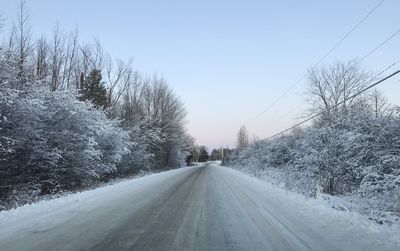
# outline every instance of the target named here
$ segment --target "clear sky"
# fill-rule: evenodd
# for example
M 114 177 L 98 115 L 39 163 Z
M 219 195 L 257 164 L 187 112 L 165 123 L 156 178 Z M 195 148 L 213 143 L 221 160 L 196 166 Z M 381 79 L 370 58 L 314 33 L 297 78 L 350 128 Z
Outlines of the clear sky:
M 107 51 L 116 57 L 126 59 L 133 56 L 135 68 L 148 74 L 156 72 L 163 75 L 185 104 L 188 111 L 188 130 L 197 139 L 197 143 L 211 147 L 224 146 L 234 146 L 237 131 L 244 123 L 252 135 L 266 137 L 295 123 L 306 107 L 303 103 L 306 81 L 301 82 L 279 102 L 259 119 L 253 119 L 296 81 L 364 16 L 381 0 L 317 0 L 247 1 L 221 0 L 186 1 L 84 0 L 28 0 L 33 30 L 36 35 L 51 34 L 57 22 L 64 31 L 69 31 L 78 26 L 81 41 L 89 42 L 94 38 L 99 39 Z M 363 56 L 400 28 L 400 0 L 387 0 L 323 62 L 330 63 L 340 60 L 345 61 Z M 400 35 L 363 61 L 363 67 L 378 72 L 400 58 Z M 400 85 L 398 77 L 383 84 L 381 88 L 393 103 L 400 104 Z M 4 13 L 8 22 L 15 18 L 18 0 L 0 0 L 0 12 Z M 282 118 L 285 114 L 298 107 L 295 111 Z

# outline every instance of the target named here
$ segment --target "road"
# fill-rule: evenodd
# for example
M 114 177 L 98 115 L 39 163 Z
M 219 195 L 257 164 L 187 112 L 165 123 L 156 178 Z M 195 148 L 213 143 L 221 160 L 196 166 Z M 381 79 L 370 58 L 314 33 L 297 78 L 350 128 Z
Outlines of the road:
M 318 224 L 293 206 L 289 207 L 283 201 L 277 201 L 254 179 L 239 174 L 235 171 L 213 164 L 208 164 L 203 166 L 167 172 L 163 175 L 141 178 L 113 189 L 105 187 L 94 195 L 89 193 L 83 197 L 70 198 L 68 204 L 56 205 L 43 203 L 41 207 L 27 211 L 22 215 L 12 216 L 0 223 L 0 250 L 216 250 L 339 250 L 344 249 L 361 250 L 381 244 L 374 242 L 358 241 L 359 236 L 349 236 L 344 228 L 337 233 L 340 228 L 327 224 Z M 46 213 L 39 212 L 46 209 Z

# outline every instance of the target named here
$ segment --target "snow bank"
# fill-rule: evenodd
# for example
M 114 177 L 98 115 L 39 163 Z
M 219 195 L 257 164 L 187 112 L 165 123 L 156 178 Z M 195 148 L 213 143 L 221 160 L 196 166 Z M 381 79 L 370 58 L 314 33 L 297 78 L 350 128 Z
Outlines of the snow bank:
M 328 196 L 317 196 L 317 198 L 310 198 L 295 192 L 290 191 L 266 181 L 234 169 L 227 167 L 220 167 L 232 175 L 246 180 L 252 186 L 258 187 L 261 193 L 268 194 L 268 198 L 285 208 L 292 209 L 298 214 L 303 215 L 302 220 L 307 222 L 313 229 L 323 229 L 330 230 L 332 239 L 336 239 L 341 242 L 347 234 L 353 238 L 366 239 L 384 247 L 396 245 L 400 248 L 400 224 L 379 224 L 375 221 L 370 220 L 370 217 L 353 211 L 349 211 L 345 206 L 344 199 L 340 197 Z M 350 239 L 347 244 L 347 248 L 351 251 L 352 243 Z M 393 245 L 387 245 L 387 242 Z

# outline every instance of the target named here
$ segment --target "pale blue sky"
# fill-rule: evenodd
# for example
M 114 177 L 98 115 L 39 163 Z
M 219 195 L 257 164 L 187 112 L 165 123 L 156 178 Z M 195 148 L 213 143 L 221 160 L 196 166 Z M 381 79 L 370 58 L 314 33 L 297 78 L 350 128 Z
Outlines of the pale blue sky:
M 188 111 L 188 128 L 199 144 L 215 147 L 221 145 L 234 146 L 237 129 L 245 123 L 251 134 L 266 137 L 293 124 L 303 111 L 302 107 L 281 120 L 276 120 L 303 102 L 306 82 L 302 81 L 274 107 L 257 120 L 252 119 L 298 79 L 373 7 L 377 4 L 379 0 L 345 0 L 229 1 L 141 1 L 115 0 L 111 1 L 89 0 L 28 0 L 34 33 L 39 35 L 52 33 L 57 22 L 66 32 L 78 26 L 81 40 L 90 42 L 94 38 L 98 38 L 111 55 L 121 58 L 134 57 L 135 68 L 146 73 L 156 72 L 164 76 L 185 104 Z M 400 28 L 400 0 L 386 0 L 358 29 L 335 50 L 324 62 L 331 63 L 337 60 L 347 60 L 363 56 Z M 399 58 L 400 35 L 362 62 L 364 67 L 378 72 Z M 392 102 L 400 104 L 400 84 L 397 77 L 381 86 Z M 0 10 L 9 21 L 15 16 L 18 0 L 0 0 Z

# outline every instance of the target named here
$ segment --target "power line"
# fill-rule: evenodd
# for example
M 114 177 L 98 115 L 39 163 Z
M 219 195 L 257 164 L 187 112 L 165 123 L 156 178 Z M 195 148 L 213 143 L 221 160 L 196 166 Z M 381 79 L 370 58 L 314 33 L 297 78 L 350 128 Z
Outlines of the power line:
M 314 62 L 313 67 L 317 66 L 319 64 L 324 60 L 352 33 L 370 16 L 378 7 L 382 5 L 382 3 L 386 0 L 382 0 L 376 5 L 351 29 L 323 56 L 315 63 Z M 269 110 L 285 96 L 296 86 L 307 76 L 306 72 L 304 75 L 295 82 L 282 94 L 276 99 L 265 109 L 252 120 L 256 120 Z
M 263 128 L 260 132 L 263 132 L 264 131 L 271 126 L 276 124 L 283 119 L 292 113 L 296 111 L 302 107 L 303 107 L 305 103 L 303 102 L 302 102 L 290 110 L 282 116 L 277 119 L 273 121 L 273 123 L 268 124 L 268 126 Z
M 363 60 L 372 54 L 384 45 L 391 40 L 400 33 L 400 29 L 399 29 L 386 39 L 382 42 L 376 47 L 362 58 L 357 62 L 359 63 L 363 61 Z
M 400 59 L 398 60 L 393 63 L 377 74 L 368 82 L 366 83 L 369 83 L 373 81 L 379 77 L 384 73 L 395 66 L 397 64 L 400 62 Z
M 345 34 L 345 36 L 334 45 L 331 50 L 330 50 L 322 57 L 319 60 L 314 66 L 318 65 L 320 63 L 326 59 L 344 40 L 354 31 L 373 13 L 385 0 L 381 0 L 378 4 L 365 15 L 350 31 Z
M 320 112 L 300 122 L 293 126 L 282 131 L 271 136 L 266 138 L 265 140 L 269 140 L 273 138 L 283 134 L 312 120 L 317 117 L 318 117 L 327 112 L 335 108 L 349 100 L 374 87 L 383 82 L 400 73 L 400 70 L 398 70 L 386 77 L 372 84 L 356 93 L 352 95 L 340 102 L 335 105 Z M 398 61 L 397 62 L 393 64 L 386 69 L 380 73 L 378 75 L 389 69 L 395 65 Z
M 254 119 L 255 120 L 262 116 L 263 114 L 269 110 L 278 102 L 285 96 L 307 76 L 307 73 L 306 73 L 293 84 L 282 94 L 276 99 L 272 102 L 270 106 L 269 106 L 261 112 L 261 113 L 257 115 Z
M 396 31 L 370 51 L 368 53 L 355 63 L 355 65 L 358 65 L 368 57 L 379 49 L 395 37 L 400 34 L 400 29 L 399 29 Z M 388 69 L 385 69 L 385 70 L 376 75 L 372 80 L 372 81 L 378 77 L 384 72 Z M 285 115 L 278 119 L 279 120 L 283 119 L 282 118 L 287 116 L 289 114 L 285 114 Z M 289 112 L 290 113 L 298 109 L 294 109 Z M 305 73 L 302 78 L 303 78 L 307 75 Z M 343 75 L 342 79 L 346 76 L 344 75 Z M 282 97 L 287 94 L 285 93 Z M 394 63 L 395 65 L 398 61 Z M 271 105 L 269 108 L 272 107 Z M 262 115 L 261 113 L 260 117 Z M 265 130 L 265 129 L 266 128 L 262 129 Z M 342 81 L 341 79 L 340 81 Z M 288 91 L 290 91 L 289 89 Z

